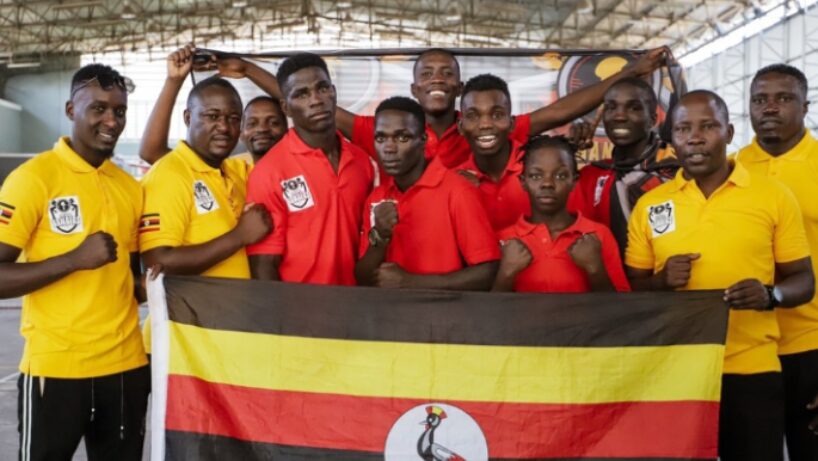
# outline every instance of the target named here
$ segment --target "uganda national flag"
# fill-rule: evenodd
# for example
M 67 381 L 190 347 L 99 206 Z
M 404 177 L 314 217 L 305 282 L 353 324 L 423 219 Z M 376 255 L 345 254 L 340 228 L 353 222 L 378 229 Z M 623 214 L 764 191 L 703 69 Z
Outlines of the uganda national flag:
M 0 201 L 0 224 L 9 224 L 14 213 L 15 207 L 9 204 L 4 203 Z
M 160 230 L 160 215 L 157 213 L 153 213 L 149 214 L 143 214 L 140 219 L 138 231 L 140 234 L 150 232 L 154 232 Z
M 716 460 L 720 388 L 727 313 L 719 292 L 642 293 L 565 295 L 466 293 L 319 286 L 205 278 L 167 277 L 152 283 L 149 290 L 153 328 L 154 386 L 152 460 L 456 460 L 519 459 L 587 460 Z

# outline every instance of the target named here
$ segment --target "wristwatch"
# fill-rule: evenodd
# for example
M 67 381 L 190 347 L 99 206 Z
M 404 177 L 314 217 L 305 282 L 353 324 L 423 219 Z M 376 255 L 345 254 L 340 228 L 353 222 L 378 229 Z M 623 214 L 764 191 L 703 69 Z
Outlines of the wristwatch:
M 382 237 L 376 228 L 372 227 L 368 235 L 369 244 L 374 247 L 387 245 L 391 239 Z
M 783 300 L 783 295 L 781 291 L 777 286 L 768 285 L 764 287 L 767 289 L 769 302 L 767 306 L 767 310 L 773 310 L 781 305 Z

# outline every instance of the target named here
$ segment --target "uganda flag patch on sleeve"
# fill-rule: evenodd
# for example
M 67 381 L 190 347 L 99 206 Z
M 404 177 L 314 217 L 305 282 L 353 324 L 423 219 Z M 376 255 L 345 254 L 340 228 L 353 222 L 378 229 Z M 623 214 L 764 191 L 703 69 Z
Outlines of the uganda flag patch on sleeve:
M 9 204 L 0 201 L 0 225 L 7 225 L 10 223 L 15 211 L 15 207 Z
M 703 461 L 717 458 L 719 403 L 728 311 L 718 291 L 691 291 L 674 293 L 504 294 L 337 287 L 195 277 L 164 277 L 150 283 L 149 295 L 153 332 L 152 456 L 154 460 L 462 460 Z
M 142 215 L 139 225 L 139 234 L 145 233 L 152 232 L 160 230 L 160 215 L 156 213 Z

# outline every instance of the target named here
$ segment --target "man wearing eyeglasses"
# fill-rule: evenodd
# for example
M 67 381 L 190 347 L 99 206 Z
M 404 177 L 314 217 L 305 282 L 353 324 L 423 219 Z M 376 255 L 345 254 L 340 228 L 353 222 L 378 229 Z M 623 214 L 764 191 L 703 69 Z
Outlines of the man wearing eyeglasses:
M 109 160 L 126 122 L 128 80 L 108 66 L 93 64 L 80 69 L 72 78 L 70 99 L 64 109 L 72 125 L 72 135 L 59 139 L 53 149 L 42 153 L 20 166 L 8 177 L 0 191 L 0 298 L 23 296 L 21 332 L 26 342 L 20 366 L 18 409 L 21 460 L 69 460 L 84 436 L 89 459 L 141 460 L 146 408 L 150 377 L 139 331 L 135 284 L 138 279 L 137 234 L 142 198 L 138 183 Z

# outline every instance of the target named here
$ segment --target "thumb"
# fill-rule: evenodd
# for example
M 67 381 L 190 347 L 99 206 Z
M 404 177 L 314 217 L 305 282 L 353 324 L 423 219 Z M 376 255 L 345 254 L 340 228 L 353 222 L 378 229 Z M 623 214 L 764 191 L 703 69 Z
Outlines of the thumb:
M 694 261 L 700 259 L 701 255 L 700 253 L 690 253 L 686 255 L 690 261 Z
M 807 409 L 812 410 L 818 409 L 818 395 L 816 395 L 816 396 L 812 401 L 807 404 Z
M 378 267 L 381 269 L 386 269 L 393 268 L 397 267 L 397 264 L 392 262 L 384 262 Z
M 251 202 L 244 204 L 243 212 L 246 212 L 255 206 L 255 203 Z

